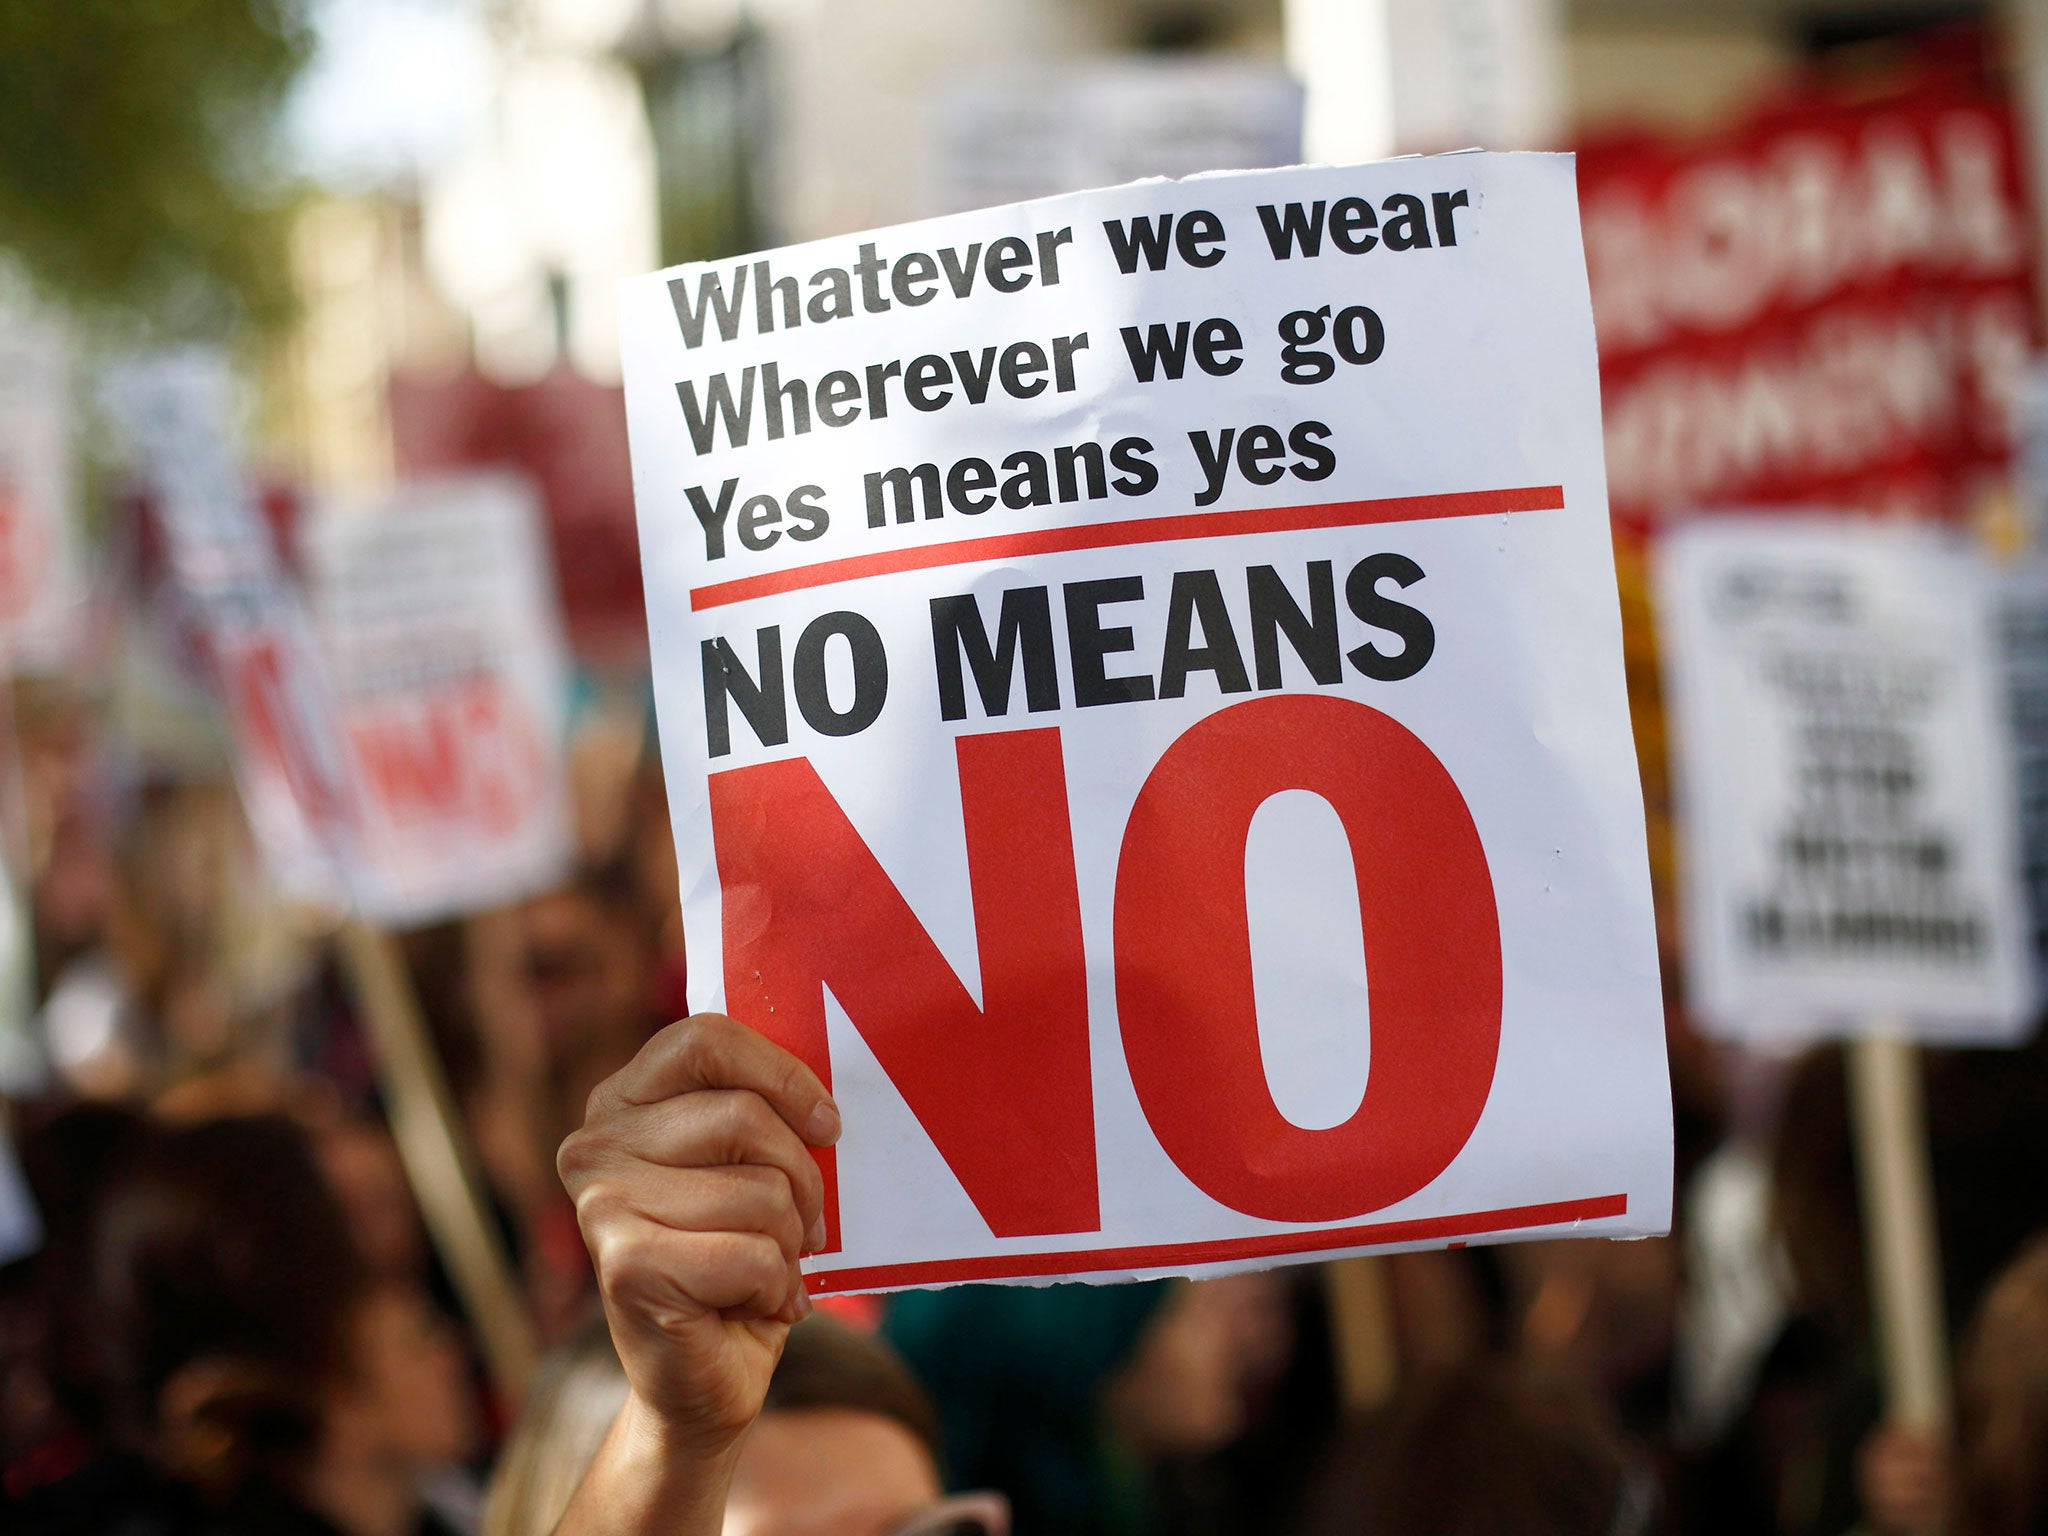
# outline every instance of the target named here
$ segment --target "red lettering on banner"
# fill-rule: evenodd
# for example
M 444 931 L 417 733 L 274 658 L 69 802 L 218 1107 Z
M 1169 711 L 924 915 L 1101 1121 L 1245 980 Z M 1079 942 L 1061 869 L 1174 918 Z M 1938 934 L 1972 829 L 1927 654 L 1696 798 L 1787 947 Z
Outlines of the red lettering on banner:
M 313 825 L 331 825 L 345 816 L 347 800 L 344 789 L 325 772 L 306 730 L 276 639 L 266 633 L 222 659 L 231 711 L 245 734 L 249 758 L 283 778 L 303 817 Z
M 824 992 L 828 986 L 996 1237 L 1085 1232 L 1100 1229 L 1084 954 L 1063 758 L 1057 729 L 962 736 L 956 747 L 983 996 L 979 1008 L 808 761 L 796 758 L 711 774 L 710 807 L 722 901 L 727 1011 L 799 1055 L 830 1085 Z M 839 1246 L 836 1167 L 826 1151 L 828 1250 Z
M 1954 518 L 1970 514 L 2009 462 L 2014 440 L 2013 396 L 2034 340 L 2028 204 L 2014 113 L 2004 96 L 1929 79 L 1889 97 L 1848 99 L 1821 92 L 1694 143 L 1637 139 L 1583 149 L 1578 161 L 1584 235 L 1598 332 L 1611 511 L 1619 527 L 1638 536 L 1678 509 L 1800 505 Z
M 1502 972 L 1497 908 L 1483 849 L 1468 808 L 1447 770 L 1422 742 L 1392 718 L 1363 704 L 1331 696 L 1281 695 L 1232 704 L 1189 729 L 1164 754 L 1141 790 L 1126 829 L 1117 874 L 1114 911 L 1118 1012 L 1127 1063 L 1145 1116 L 1165 1152 L 1196 1185 L 1227 1207 L 1259 1218 L 1299 1222 L 1339 1221 L 1379 1210 L 1424 1188 L 1457 1156 L 1478 1122 L 1493 1081 L 1501 1024 Z M 1305 1130 L 1285 1120 L 1272 1100 L 1260 1054 L 1244 881 L 1244 852 L 1253 815 L 1268 798 L 1289 789 L 1307 789 L 1332 805 L 1346 830 L 1358 880 L 1371 1021 L 1370 1067 L 1363 1102 L 1348 1121 L 1331 1129 Z
M 348 711 L 348 736 L 370 796 L 399 824 L 466 823 L 488 833 L 509 834 L 517 830 L 536 805 L 547 777 L 541 744 L 529 714 L 493 678 L 471 678 L 423 697 L 411 694 L 353 704 Z
M 31 517 L 26 497 L 10 484 L 0 480 L 0 622 L 16 622 L 25 616 L 33 605 L 47 555 L 41 531 Z

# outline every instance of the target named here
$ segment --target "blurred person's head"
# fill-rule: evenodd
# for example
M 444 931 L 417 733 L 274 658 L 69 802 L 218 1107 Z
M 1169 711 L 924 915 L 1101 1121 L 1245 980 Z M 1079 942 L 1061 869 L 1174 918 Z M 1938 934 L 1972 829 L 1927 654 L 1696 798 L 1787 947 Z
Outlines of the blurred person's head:
M 931 1530 L 934 1536 L 1001 1536 L 1008 1522 L 999 1500 L 983 1497 L 943 1504 L 938 1425 L 931 1404 L 901 1361 L 883 1342 L 818 1315 L 791 1329 L 760 1415 L 742 1443 L 727 1508 L 725 1536 L 886 1536 L 905 1529 Z M 626 1395 L 626 1381 L 602 1326 L 584 1333 L 543 1368 L 495 1473 L 485 1515 L 483 1536 L 543 1536 L 555 1527 Z
M 584 874 L 571 885 L 529 901 L 521 912 L 521 950 L 525 974 L 550 1060 L 567 1098 L 579 1109 L 590 1088 L 630 1060 L 655 1025 L 653 949 L 647 923 L 628 871 L 609 868 Z
M 1787 1080 L 1772 1156 L 1772 1224 L 1791 1268 L 1796 1301 L 1804 1313 L 1830 1325 L 1841 1337 L 1856 1337 L 1865 1317 L 1862 1238 L 1855 1168 L 1851 1148 L 1846 1078 L 1840 1050 L 1820 1046 L 1803 1055 Z
M 309 1465 L 306 1479 L 319 1504 L 346 1499 L 352 1489 L 380 1473 L 408 1482 L 422 1468 L 458 1463 L 474 1452 L 478 1428 L 466 1354 L 452 1328 L 416 1282 L 381 1278 L 362 1293 L 346 1321 L 342 1359 L 321 1393 L 318 1454 Z
M 1574 1378 L 1513 1362 L 1488 1360 L 1406 1385 L 1386 1414 L 1354 1422 L 1341 1439 L 1324 1484 L 1310 1504 L 1305 1536 L 1372 1536 L 1384 1532 L 1413 1536 L 1637 1536 L 1656 1528 L 1655 1490 L 1588 1392 Z
M 484 1510 L 481 1536 L 546 1536 L 555 1529 L 628 1394 L 628 1383 L 602 1318 L 547 1355 L 527 1391 L 524 1409 L 498 1456 Z
M 1103 1387 L 1102 1404 L 1124 1447 L 1146 1458 L 1202 1455 L 1219 1449 L 1243 1432 L 1260 1398 L 1285 1369 L 1294 1347 L 1284 1279 L 1276 1272 L 1267 1271 L 1174 1285 L 1144 1328 L 1130 1354 Z
M 327 1179 L 342 1208 L 360 1256 L 372 1274 L 384 1279 L 414 1278 L 423 1273 L 426 1257 L 425 1234 L 399 1152 L 389 1130 L 380 1122 L 366 1117 L 341 1115 L 315 1130 L 315 1149 Z
M 2048 1536 L 2048 1236 L 2034 1240 L 1993 1282 L 1972 1325 L 1962 1356 L 1958 1419 L 1957 1536 Z
M 46 1276 L 54 1379 L 79 1424 L 107 1448 L 144 1459 L 168 1477 L 223 1502 L 266 1488 L 319 1510 L 344 1532 L 372 1528 L 349 1517 L 366 1495 L 410 1504 L 420 1470 L 467 1455 L 476 1432 L 464 1357 L 416 1284 L 371 1279 L 306 1129 L 282 1116 L 244 1116 L 178 1127 L 138 1122 L 107 1151 L 75 1231 L 54 1246 Z
M 53 1377 L 83 1425 L 110 1446 L 139 1454 L 181 1478 L 222 1493 L 253 1477 L 288 1478 L 303 1466 L 320 1438 L 320 1389 L 341 1367 L 352 1310 L 362 1294 L 360 1264 L 343 1216 L 300 1129 L 281 1117 L 248 1117 L 172 1129 L 138 1129 L 111 1155 L 89 1208 L 51 1273 Z

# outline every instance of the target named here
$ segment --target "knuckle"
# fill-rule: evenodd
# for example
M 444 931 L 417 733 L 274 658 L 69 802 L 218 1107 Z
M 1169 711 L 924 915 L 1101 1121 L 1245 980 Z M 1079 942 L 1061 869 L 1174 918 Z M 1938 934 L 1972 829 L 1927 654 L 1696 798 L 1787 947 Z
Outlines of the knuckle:
M 556 1170 L 563 1183 L 571 1187 L 590 1173 L 596 1160 L 591 1144 L 592 1140 L 588 1132 L 579 1130 L 566 1137 L 558 1149 L 556 1159 Z
M 770 1134 L 775 1117 L 773 1112 L 759 1096 L 750 1092 L 736 1092 L 727 1101 L 725 1124 L 728 1151 L 736 1162 L 748 1160 L 749 1155 L 760 1149 Z
M 600 1288 L 608 1300 L 628 1301 L 653 1268 L 652 1245 L 644 1233 L 630 1227 L 621 1226 L 603 1229 L 591 1236 L 589 1242 Z
M 692 1061 L 702 1061 L 716 1055 L 723 1045 L 722 1021 L 717 1015 L 697 1014 L 688 1017 L 676 1025 L 678 1054 Z

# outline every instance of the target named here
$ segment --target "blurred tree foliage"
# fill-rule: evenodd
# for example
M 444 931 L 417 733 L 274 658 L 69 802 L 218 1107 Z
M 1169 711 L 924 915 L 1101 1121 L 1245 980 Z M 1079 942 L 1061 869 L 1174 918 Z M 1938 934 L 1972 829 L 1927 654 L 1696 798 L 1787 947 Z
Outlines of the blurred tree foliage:
M 293 0 L 0 0 L 0 245 L 20 257 L 39 289 L 82 310 L 117 314 L 167 334 L 220 334 L 244 319 L 260 325 L 280 319 L 290 304 L 285 242 L 288 207 L 269 155 L 282 98 L 312 49 L 302 5 Z

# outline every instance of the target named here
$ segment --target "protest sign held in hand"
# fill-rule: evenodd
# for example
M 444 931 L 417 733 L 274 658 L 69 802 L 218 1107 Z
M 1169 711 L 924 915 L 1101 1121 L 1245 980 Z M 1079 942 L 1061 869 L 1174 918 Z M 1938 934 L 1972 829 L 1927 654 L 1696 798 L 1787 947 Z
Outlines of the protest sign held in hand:
M 1684 908 L 1690 996 L 1703 1027 L 1727 1036 L 1775 1038 L 1905 1031 L 1932 1042 L 2014 1042 L 2030 1022 L 2034 991 L 2018 862 L 2003 666 L 1995 645 L 1992 578 L 1985 560 L 1937 529 L 1839 518 L 1702 518 L 1665 537 L 1658 552 L 1658 609 L 1684 833 Z
M 406 483 L 365 506 L 327 503 L 304 525 L 301 540 L 307 595 L 338 714 L 338 727 L 360 815 L 358 897 L 366 909 L 393 923 L 421 922 L 520 899 L 557 883 L 568 870 L 570 845 L 563 750 L 568 666 L 536 495 L 527 483 L 508 474 L 483 473 Z
M 660 724 L 698 1008 L 725 1010 L 799 1052 L 833 1087 L 848 1129 L 827 1162 L 828 1250 L 810 1263 L 816 1290 L 1214 1269 L 1382 1247 L 1665 1230 L 1671 1194 L 1669 1099 L 1639 787 L 1625 706 L 1590 314 L 1569 157 L 1473 154 L 1130 185 L 669 271 L 623 286 L 625 379 Z

